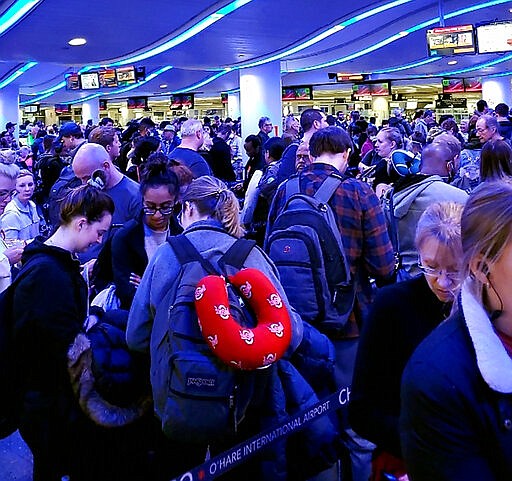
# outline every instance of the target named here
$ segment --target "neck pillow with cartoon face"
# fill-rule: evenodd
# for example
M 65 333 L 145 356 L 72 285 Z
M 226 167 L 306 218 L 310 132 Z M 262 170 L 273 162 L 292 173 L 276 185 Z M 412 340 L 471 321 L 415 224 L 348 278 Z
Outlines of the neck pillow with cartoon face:
M 257 317 L 257 326 L 253 328 L 243 327 L 231 316 L 225 277 L 210 275 L 200 279 L 195 292 L 195 304 L 202 335 L 214 353 L 224 362 L 233 367 L 244 370 L 251 370 L 266 367 L 281 358 L 287 350 L 291 340 L 291 322 L 289 313 L 274 285 L 261 271 L 253 268 L 245 268 L 234 275 L 228 277 L 228 281 L 242 293 L 243 298 L 251 307 Z

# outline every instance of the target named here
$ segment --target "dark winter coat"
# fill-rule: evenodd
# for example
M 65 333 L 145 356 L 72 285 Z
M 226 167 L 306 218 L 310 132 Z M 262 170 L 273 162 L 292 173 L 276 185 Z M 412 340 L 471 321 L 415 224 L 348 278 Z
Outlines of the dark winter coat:
M 349 410 L 351 426 L 361 436 L 376 444 L 378 448 L 402 458 L 399 437 L 400 385 L 402 373 L 409 358 L 420 343 L 449 313 L 450 306 L 439 301 L 427 284 L 424 274 L 410 280 L 382 288 L 378 293 L 363 327 L 360 339 L 354 374 Z
M 410 478 L 415 481 L 509 481 L 512 477 L 512 360 L 498 337 L 488 316 L 466 282 L 463 286 L 459 302 L 459 311 L 438 327 L 419 347 L 410 360 L 404 372 L 402 383 L 401 436 L 402 446 Z

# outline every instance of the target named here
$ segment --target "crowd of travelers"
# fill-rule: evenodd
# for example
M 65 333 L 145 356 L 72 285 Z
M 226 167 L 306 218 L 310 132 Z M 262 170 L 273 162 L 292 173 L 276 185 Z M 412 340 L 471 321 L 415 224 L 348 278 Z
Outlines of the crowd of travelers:
M 218 479 L 342 481 L 512 480 L 512 301 L 508 297 L 512 258 L 512 121 L 508 106 L 502 103 L 492 110 L 480 99 L 473 114 L 462 120 L 421 109 L 409 120 L 398 107 L 380 125 L 356 111 L 331 115 L 312 107 L 282 119 L 282 136 L 275 136 L 272 119 L 262 116 L 252 134 L 242 136 L 240 119 L 181 118 L 157 124 L 147 116 L 122 127 L 106 116 L 96 125 L 67 122 L 60 126 L 24 125 L 28 137 L 17 140 L 13 121 L 0 134 L 0 315 L 3 319 L 0 364 L 8 357 L 10 369 L 0 380 L 13 386 L 0 405 L 0 436 L 18 430 L 33 454 L 34 481 L 171 480 L 245 440 L 280 423 L 343 388 L 348 390 L 348 405 L 265 447 Z

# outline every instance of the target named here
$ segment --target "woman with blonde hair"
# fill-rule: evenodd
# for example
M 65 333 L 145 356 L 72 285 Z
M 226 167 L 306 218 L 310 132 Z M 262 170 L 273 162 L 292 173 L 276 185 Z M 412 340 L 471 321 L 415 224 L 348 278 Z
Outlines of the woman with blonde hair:
M 422 274 L 410 280 L 389 286 L 380 290 L 362 330 L 353 381 L 349 411 L 353 429 L 366 439 L 376 444 L 372 465 L 372 481 L 388 481 L 390 475 L 401 481 L 407 479 L 399 433 L 400 397 L 400 380 L 407 361 L 421 341 L 448 316 L 459 285 L 461 249 L 460 223 L 463 206 L 452 201 L 431 204 L 419 219 L 416 231 L 415 241 L 419 256 L 419 264 Z
M 0 215 L 3 213 L 6 207 L 11 200 L 15 192 L 16 180 L 19 173 L 19 169 L 14 163 L 14 155 L 10 162 L 6 157 L 0 156 Z M 1 230 L 0 224 L 0 292 L 2 292 L 11 284 L 11 267 L 20 261 L 23 250 L 23 247 L 18 245 L 14 246 L 10 246 L 5 241 L 5 235 Z
M 0 226 L 4 234 L 6 242 L 19 240 L 27 242 L 32 240 L 40 234 L 40 218 L 37 212 L 36 204 L 31 199 L 34 193 L 35 187 L 34 176 L 28 169 L 21 169 L 17 177 L 16 184 L 16 194 L 5 208 L 4 212 L 0 218 Z
M 466 204 L 461 218 L 462 264 L 462 282 L 456 311 L 424 340 L 409 361 L 402 378 L 401 445 L 409 473 L 414 481 L 480 481 L 504 481 L 512 479 L 512 301 L 510 294 L 512 278 L 512 184 L 501 182 L 484 182 L 473 191 Z
M 128 319 L 127 338 L 128 345 L 131 349 L 151 353 L 151 371 L 158 370 L 162 346 L 167 350 L 166 359 L 177 354 L 171 347 L 171 342 L 164 344 L 155 340 L 162 328 L 161 308 L 165 310 L 165 333 L 177 324 L 188 333 L 183 339 L 201 338 L 197 324 L 197 318 L 180 316 L 179 306 L 192 301 L 198 280 L 205 275 L 200 267 L 186 271 L 179 260 L 187 245 L 197 252 L 199 256 L 220 271 L 220 259 L 244 233 L 240 223 L 238 200 L 222 181 L 210 176 L 202 176 L 192 181 L 182 197 L 181 223 L 184 229 L 184 234 L 160 246 L 148 266 L 135 295 Z M 192 440 L 169 438 L 171 456 L 169 477 L 173 477 L 203 462 L 207 452 L 213 455 L 248 436 L 255 434 L 259 421 L 260 405 L 269 395 L 267 382 L 274 371 L 266 369 L 240 373 L 240 396 L 247 399 L 248 410 L 242 409 L 246 414 L 240 422 L 237 415 L 232 421 L 238 427 L 228 446 L 220 439 L 209 439 L 206 444 L 196 436 Z M 262 250 L 255 245 L 251 245 L 242 267 L 256 268 L 271 281 L 290 314 L 291 322 L 291 341 L 289 352 L 293 351 L 302 340 L 302 320 L 290 307 L 284 291 L 278 280 L 276 268 Z M 161 420 L 165 433 L 169 422 L 165 420 L 167 397 L 155 385 L 159 380 L 152 377 L 155 411 Z M 258 456 L 249 469 L 244 465 L 244 479 L 263 479 L 257 468 Z M 258 379 L 251 394 L 246 390 L 253 379 Z M 167 293 L 176 292 L 179 298 L 167 300 Z M 236 246 L 243 250 L 250 241 L 246 241 Z M 168 302 L 176 305 L 177 309 L 169 309 Z M 193 366 L 199 362 L 196 355 L 195 361 L 190 361 Z M 181 339 L 181 331 L 175 335 Z M 197 270 L 199 278 L 193 277 Z

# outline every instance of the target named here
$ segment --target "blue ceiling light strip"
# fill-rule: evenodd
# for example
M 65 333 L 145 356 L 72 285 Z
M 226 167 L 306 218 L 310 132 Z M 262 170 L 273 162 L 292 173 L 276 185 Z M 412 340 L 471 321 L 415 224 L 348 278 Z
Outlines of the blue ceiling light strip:
M 397 67 L 393 67 L 385 69 L 378 70 L 368 73 L 377 74 L 382 74 L 389 73 L 406 70 L 412 68 L 425 65 L 434 62 L 441 60 L 442 57 L 433 57 L 426 59 L 407 64 Z
M 107 66 L 113 67 L 136 63 L 162 53 L 177 46 L 201 32 L 227 15 L 247 4 L 254 0 L 235 0 L 224 7 L 209 15 L 180 34 L 170 39 L 162 44 L 147 51 L 124 59 L 116 62 L 110 63 Z
M 227 68 L 222 71 L 201 81 L 200 82 L 178 90 L 174 90 L 171 92 L 167 92 L 170 94 L 176 94 L 188 92 L 195 90 L 199 88 L 212 82 L 218 78 L 234 70 L 233 68 Z
M 52 92 L 50 92 L 43 95 L 41 95 L 31 98 L 28 100 L 21 102 L 20 103 L 21 106 L 32 104 L 39 102 L 49 97 L 54 93 Z
M 512 54 L 509 54 L 495 60 L 491 61 L 465 68 L 436 73 L 435 76 L 450 76 L 457 75 L 470 72 L 499 64 L 507 61 L 512 60 Z
M 395 0 L 395 1 L 388 3 L 359 14 L 331 27 L 325 31 L 306 41 L 294 47 L 282 52 L 258 61 L 243 64 L 236 67 L 240 69 L 248 68 L 265 64 L 288 56 L 303 50 L 315 44 L 353 24 L 398 6 L 411 2 L 413 0 Z
M 63 81 L 54 86 L 47 89 L 34 94 L 26 94 L 29 95 L 41 95 L 50 94 L 56 91 L 65 87 L 67 82 Z
M 32 10 L 33 8 L 39 4 L 42 0 L 16 0 L 0 17 L 0 35 L 4 34 L 8 30 Z
M 434 18 L 420 23 L 391 36 L 379 42 L 372 46 L 338 59 L 312 66 L 302 68 L 287 70 L 286 73 L 291 73 L 315 70 L 336 65 L 355 59 L 379 49 L 409 34 L 436 24 L 439 22 L 439 17 Z M 445 19 L 449 19 L 486 8 L 506 3 L 507 3 L 511 0 L 494 0 L 478 4 L 451 12 L 445 15 Z
M 24 65 L 18 69 L 6 78 L 4 80 L 0 81 L 0 89 L 1 89 L 12 83 L 15 80 L 28 70 L 32 68 L 37 65 L 37 62 L 29 62 Z

